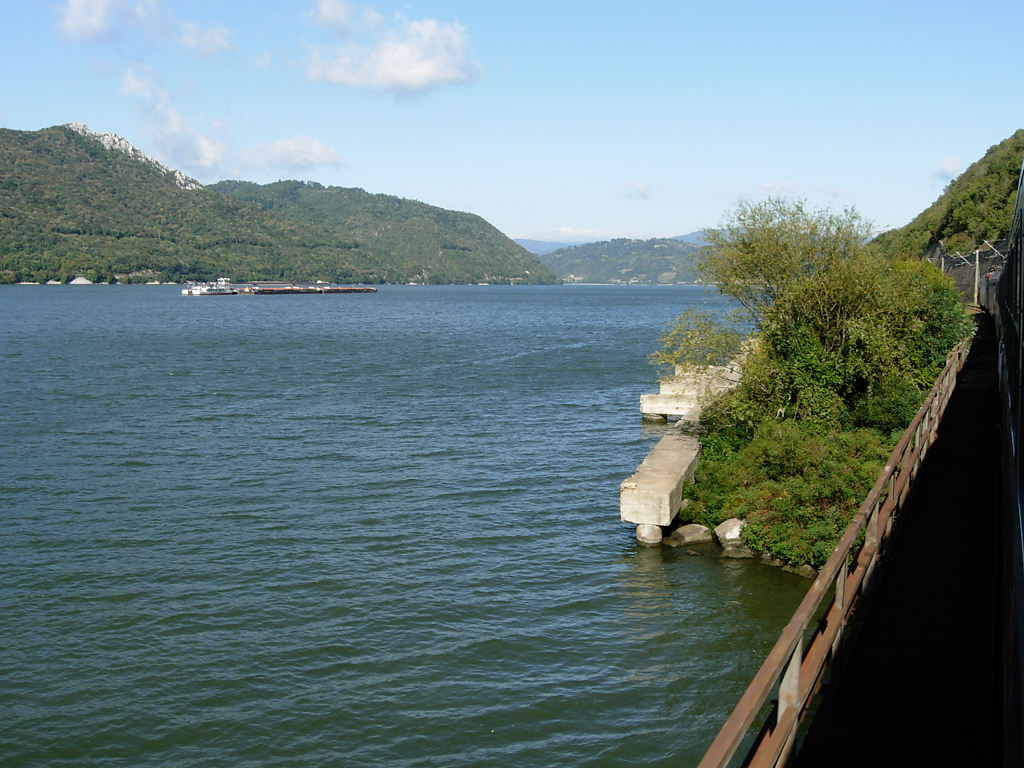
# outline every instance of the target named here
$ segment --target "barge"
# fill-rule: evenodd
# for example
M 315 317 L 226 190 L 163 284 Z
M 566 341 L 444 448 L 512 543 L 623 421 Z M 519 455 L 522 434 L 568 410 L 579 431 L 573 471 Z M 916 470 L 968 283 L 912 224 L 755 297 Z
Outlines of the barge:
M 320 294 L 375 293 L 377 288 L 369 286 L 341 286 L 317 283 L 319 284 L 292 284 L 254 285 L 245 288 L 246 292 L 256 295 L 269 295 Z

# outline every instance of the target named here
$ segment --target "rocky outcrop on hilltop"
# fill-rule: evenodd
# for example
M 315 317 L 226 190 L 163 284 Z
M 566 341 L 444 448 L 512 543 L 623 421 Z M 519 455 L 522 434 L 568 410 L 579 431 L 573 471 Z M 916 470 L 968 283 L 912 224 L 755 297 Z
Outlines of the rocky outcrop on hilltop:
M 164 173 L 173 177 L 178 187 L 184 190 L 195 190 L 204 187 L 199 181 L 186 175 L 182 171 L 170 168 L 150 157 L 133 145 L 126 139 L 114 133 L 103 133 L 94 131 L 82 122 L 71 122 L 66 127 L 81 135 L 98 140 L 105 148 L 120 151 L 133 158 L 150 164 Z

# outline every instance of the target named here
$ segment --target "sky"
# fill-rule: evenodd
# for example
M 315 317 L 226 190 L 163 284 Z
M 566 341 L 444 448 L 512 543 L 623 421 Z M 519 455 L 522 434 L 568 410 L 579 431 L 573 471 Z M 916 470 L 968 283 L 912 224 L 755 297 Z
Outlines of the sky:
M 1024 8 L 1020 0 L 740 1 L 410 0 L 406 2 L 327 0 L 0 0 L 0 67 L 0 127 L 28 131 L 73 122 L 123 136 L 148 155 L 201 181 L 299 179 L 384 193 L 481 215 L 510 237 L 566 242 L 676 236 L 721 224 L 738 203 L 779 196 L 838 211 L 853 206 L 880 231 L 903 225 L 934 201 L 957 174 L 1024 124 L 1021 47 L 1003 32 L 1020 29 Z

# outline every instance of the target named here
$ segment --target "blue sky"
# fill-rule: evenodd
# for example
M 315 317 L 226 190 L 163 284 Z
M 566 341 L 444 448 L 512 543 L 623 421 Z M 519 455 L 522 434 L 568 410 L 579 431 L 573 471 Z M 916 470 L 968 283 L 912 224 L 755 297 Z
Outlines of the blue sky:
M 677 235 L 718 224 L 738 200 L 780 195 L 839 210 L 853 205 L 880 229 L 903 225 L 933 201 L 957 173 L 1024 124 L 1024 60 L 1003 32 L 1020 29 L 1024 9 L 1018 0 L 839 2 L 669 2 L 414 0 L 409 2 L 117 0 L 5 1 L 0 33 L 0 126 L 27 131 L 80 120 L 96 131 L 117 133 L 162 162 L 207 183 L 231 177 L 263 182 L 296 178 L 390 194 L 479 214 L 510 236 L 564 241 Z

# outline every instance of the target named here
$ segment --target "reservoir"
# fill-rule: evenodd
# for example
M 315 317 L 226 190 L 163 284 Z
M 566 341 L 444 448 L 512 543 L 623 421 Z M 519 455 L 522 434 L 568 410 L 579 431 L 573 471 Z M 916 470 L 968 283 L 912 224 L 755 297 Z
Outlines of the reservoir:
M 183 298 L 177 286 L 1 286 L 0 293 L 0 670 L 0 766 L 526 766 L 688 766 L 698 762 L 810 582 L 754 562 L 719 559 L 714 552 L 642 547 L 618 517 L 618 489 L 667 428 L 640 422 L 639 396 L 656 390 L 656 372 L 646 361 L 664 325 L 689 306 L 726 309 L 725 300 L 701 287 L 543 286 L 387 287 L 369 295 Z

